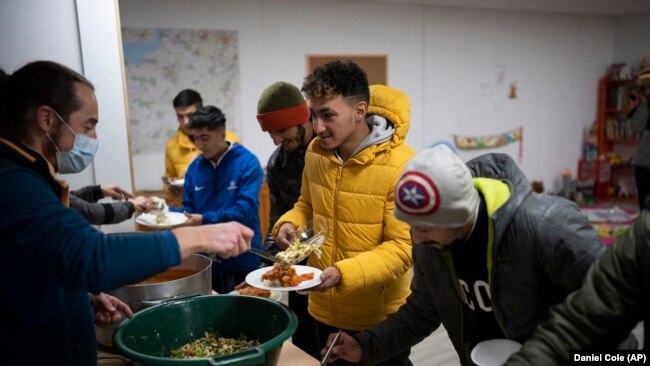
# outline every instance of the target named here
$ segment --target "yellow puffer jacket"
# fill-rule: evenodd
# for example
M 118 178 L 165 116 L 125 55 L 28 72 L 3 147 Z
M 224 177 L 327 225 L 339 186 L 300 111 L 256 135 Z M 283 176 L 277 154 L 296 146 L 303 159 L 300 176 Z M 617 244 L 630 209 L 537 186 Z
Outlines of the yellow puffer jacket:
M 370 145 L 342 164 L 332 151 L 326 151 L 321 148 L 317 137 L 310 145 L 306 153 L 301 196 L 295 207 L 280 218 L 274 228 L 274 237 L 283 223 L 290 222 L 296 226 L 302 225 L 316 215 L 327 218 L 329 223 L 329 233 L 320 258 L 313 255 L 309 258 L 308 265 L 322 269 L 335 265 L 341 275 L 341 281 L 336 287 L 324 292 L 310 292 L 309 297 L 309 312 L 318 321 L 336 327 L 352 330 L 361 330 L 379 323 L 405 303 L 406 298 L 410 293 L 412 256 L 409 226 L 394 217 L 394 186 L 406 163 L 414 154 L 413 149 L 404 143 L 410 120 L 410 103 L 407 95 L 400 91 L 381 85 L 371 86 L 371 99 L 368 113 L 381 116 L 392 122 L 396 130 L 391 139 L 375 145 Z
M 189 165 L 200 153 L 200 152 L 184 131 L 179 128 L 174 136 L 171 137 L 167 142 L 165 152 L 165 176 L 172 178 L 184 178 L 185 173 Z M 239 138 L 234 132 L 226 131 L 225 139 L 232 143 L 239 142 Z
M 182 129 L 178 129 L 175 135 L 168 140 L 165 151 L 165 176 L 172 178 L 183 178 L 190 163 L 198 156 L 200 152 L 184 131 Z

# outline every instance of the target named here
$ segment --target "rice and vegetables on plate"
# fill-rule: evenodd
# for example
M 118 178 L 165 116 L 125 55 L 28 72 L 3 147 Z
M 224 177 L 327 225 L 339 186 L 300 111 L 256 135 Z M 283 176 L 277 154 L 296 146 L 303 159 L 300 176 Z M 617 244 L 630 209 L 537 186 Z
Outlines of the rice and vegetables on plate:
M 167 225 L 171 224 L 171 221 L 167 215 L 169 209 L 165 199 L 153 196 L 149 198 L 154 204 L 156 208 L 149 213 L 155 215 L 155 225 Z
M 306 258 L 314 252 L 320 259 L 321 254 L 320 247 L 306 242 L 302 242 L 297 238 L 286 250 L 278 252 L 275 256 L 286 263 L 296 264 Z
M 214 332 L 205 332 L 205 336 L 184 345 L 176 349 L 172 350 L 170 357 L 178 359 L 205 358 L 223 356 L 253 348 L 260 345 L 259 340 L 248 340 L 246 336 L 242 335 L 237 339 L 220 337 L 218 333 Z

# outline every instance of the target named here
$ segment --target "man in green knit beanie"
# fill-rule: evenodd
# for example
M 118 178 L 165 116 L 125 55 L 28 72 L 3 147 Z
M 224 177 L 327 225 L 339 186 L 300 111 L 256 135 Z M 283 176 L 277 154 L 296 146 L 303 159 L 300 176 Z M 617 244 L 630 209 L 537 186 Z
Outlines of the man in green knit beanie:
M 307 103 L 297 87 L 289 83 L 280 81 L 270 85 L 261 93 L 257 108 L 257 116 L 261 129 L 269 134 L 277 148 L 270 157 L 267 166 L 267 182 L 269 189 L 271 206 L 270 213 L 270 228 L 272 229 L 277 219 L 293 207 L 300 195 L 302 173 L 304 166 L 304 159 L 306 150 L 314 135 Z M 294 292 L 289 292 L 289 305 L 298 316 L 299 324 L 297 329 L 293 336 L 293 343 L 304 351 L 316 357 L 320 348 L 315 343 L 315 333 L 314 322 L 307 310 L 308 297 Z M 269 231 L 264 244 L 265 250 L 275 254 L 279 249 Z

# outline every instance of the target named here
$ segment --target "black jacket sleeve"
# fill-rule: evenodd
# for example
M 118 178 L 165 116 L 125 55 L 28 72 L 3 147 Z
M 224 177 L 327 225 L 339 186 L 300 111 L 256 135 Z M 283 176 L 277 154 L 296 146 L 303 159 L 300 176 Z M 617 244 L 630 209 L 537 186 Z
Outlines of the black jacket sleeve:
M 440 326 L 441 322 L 432 297 L 433 293 L 430 289 L 431 285 L 426 276 L 426 270 L 418 260 L 422 255 L 415 253 L 418 248 L 414 247 L 413 259 L 414 263 L 414 276 L 411 286 L 411 292 L 405 304 L 396 312 L 388 316 L 386 320 L 373 327 L 356 334 L 355 339 L 362 345 L 362 360 L 361 365 L 368 366 L 384 361 L 413 346 L 428 336 Z
M 570 350 L 612 350 L 629 335 L 630 330 L 642 319 L 648 321 L 649 313 L 648 294 L 650 290 L 650 212 L 646 210 L 640 216 L 633 227 L 622 236 L 613 247 L 608 248 L 589 270 L 582 288 L 569 295 L 564 302 L 552 308 L 549 319 L 538 326 L 535 332 L 524 345 L 521 350 L 508 360 L 507 365 L 564 365 L 569 363 Z

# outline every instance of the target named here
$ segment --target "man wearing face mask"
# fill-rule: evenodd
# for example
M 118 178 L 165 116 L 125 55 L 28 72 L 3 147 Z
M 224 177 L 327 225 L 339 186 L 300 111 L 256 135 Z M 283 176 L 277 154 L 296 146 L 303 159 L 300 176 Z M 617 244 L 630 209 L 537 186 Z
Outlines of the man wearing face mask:
M 69 194 L 67 184 L 57 178 L 56 172 L 75 172 L 84 169 L 91 162 L 97 147 L 95 127 L 98 122 L 98 107 L 92 84 L 81 75 L 66 67 L 49 61 L 38 61 L 26 65 L 8 76 L 0 69 L 0 199 L 8 212 L 0 220 L 0 275 L 4 280 L 0 282 L 0 353 L 5 364 L 16 365 L 31 361 L 56 365 L 94 365 L 98 361 L 93 323 L 104 324 L 116 321 L 132 314 L 126 305 L 113 297 L 100 293 L 143 280 L 180 263 L 181 259 L 200 252 L 215 253 L 224 258 L 235 256 L 248 250 L 253 231 L 237 223 L 228 223 L 147 233 L 105 234 L 97 230 L 75 211 L 68 208 Z M 34 344 L 39 350 L 34 354 Z
M 152 201 L 142 196 L 132 197 L 130 193 L 116 185 L 97 185 L 85 187 L 70 192 L 70 207 L 76 210 L 93 225 L 98 225 L 118 223 L 131 218 L 135 211 L 146 212 L 155 208 Z M 53 113 L 66 129 L 58 129 L 56 134 L 69 133 L 74 135 L 74 142 L 71 151 L 61 151 L 54 142 L 54 138 L 48 135 L 49 139 L 57 151 L 56 156 L 59 173 L 64 174 L 81 172 L 91 163 L 98 147 L 98 140 L 82 134 L 76 134 L 57 112 Z M 96 202 L 105 197 L 109 197 L 118 200 L 117 202 L 105 203 Z
M 99 141 L 96 136 L 95 125 L 97 121 L 91 121 L 85 122 L 83 131 L 89 135 L 76 133 L 54 109 L 52 112 L 56 119 L 60 121 L 61 125 L 51 134 L 45 134 L 56 150 L 55 154 L 59 173 L 63 174 L 78 173 L 85 169 L 91 163 L 98 148 Z M 62 151 L 57 145 L 54 140 L 61 141 L 65 141 L 64 135 L 70 135 L 74 137 L 72 147 L 67 151 Z

